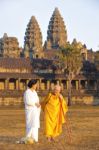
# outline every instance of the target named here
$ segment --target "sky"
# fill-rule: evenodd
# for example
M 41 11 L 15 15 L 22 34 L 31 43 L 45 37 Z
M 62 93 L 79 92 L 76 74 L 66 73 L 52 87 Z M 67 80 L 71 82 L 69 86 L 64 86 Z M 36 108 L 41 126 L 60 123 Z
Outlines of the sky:
M 46 40 L 47 34 L 48 25 L 53 12 L 57 6 L 63 18 L 65 23 L 68 36 L 68 41 L 72 42 L 75 37 L 77 41 L 79 41 L 83 43 L 81 44 L 86 44 L 87 48 L 90 49 L 92 48 L 94 51 L 99 50 L 99 0 L 0 0 L 0 38 L 2 38 L 4 34 L 5 33 L 6 33 L 11 37 L 13 36 L 18 38 L 19 44 L 22 48 L 24 44 L 24 38 L 27 25 L 31 17 L 31 16 L 35 16 L 37 20 L 41 30 L 43 38 L 43 42 Z

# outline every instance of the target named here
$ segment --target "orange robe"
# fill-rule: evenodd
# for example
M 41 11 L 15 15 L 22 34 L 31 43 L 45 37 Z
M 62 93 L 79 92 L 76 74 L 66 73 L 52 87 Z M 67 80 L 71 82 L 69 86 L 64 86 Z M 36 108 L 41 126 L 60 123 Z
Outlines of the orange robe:
M 42 109 L 44 110 L 44 114 L 45 126 L 45 133 L 47 137 L 55 137 L 59 135 L 60 135 L 60 134 L 62 131 L 62 124 L 65 123 L 65 114 L 68 110 L 66 102 L 63 97 L 59 98 L 59 96 L 52 93 L 49 93 L 48 95 L 42 103 L 41 106 L 42 104 Z

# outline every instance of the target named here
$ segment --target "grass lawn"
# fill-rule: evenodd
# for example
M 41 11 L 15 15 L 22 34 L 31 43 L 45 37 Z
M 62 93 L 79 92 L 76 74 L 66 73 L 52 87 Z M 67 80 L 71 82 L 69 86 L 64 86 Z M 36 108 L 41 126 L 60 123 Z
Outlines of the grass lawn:
M 99 150 L 99 106 L 73 106 L 69 108 L 68 116 L 69 120 L 69 126 L 71 126 L 72 132 L 72 143 L 70 143 L 67 125 L 65 124 L 64 123 L 63 129 L 63 133 L 58 137 L 56 142 L 50 143 L 46 140 L 44 133 L 44 127 L 43 129 L 44 124 L 43 119 L 43 111 L 41 114 L 41 127 L 39 131 L 39 144 L 29 145 L 20 144 L 16 144 L 16 141 L 25 135 L 25 118 L 24 109 L 22 108 L 0 108 L 0 150 Z

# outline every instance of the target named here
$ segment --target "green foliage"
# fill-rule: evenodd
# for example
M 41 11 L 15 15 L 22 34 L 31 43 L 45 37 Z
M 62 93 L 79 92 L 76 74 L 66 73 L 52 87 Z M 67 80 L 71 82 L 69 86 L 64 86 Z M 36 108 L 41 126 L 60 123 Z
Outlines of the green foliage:
M 99 61 L 99 52 L 98 50 L 95 54 L 95 61 Z
M 98 50 L 95 54 L 95 60 L 94 58 L 95 61 L 94 62 L 98 71 L 99 71 L 99 52 Z
M 64 72 L 68 74 L 68 75 L 72 74 L 73 75 L 78 74 L 82 66 L 82 62 L 81 51 L 79 48 L 77 48 L 76 44 L 72 44 L 68 43 L 67 44 L 65 48 L 61 48 L 58 55 L 59 55 L 59 58 L 60 66 L 61 64 L 64 69 Z

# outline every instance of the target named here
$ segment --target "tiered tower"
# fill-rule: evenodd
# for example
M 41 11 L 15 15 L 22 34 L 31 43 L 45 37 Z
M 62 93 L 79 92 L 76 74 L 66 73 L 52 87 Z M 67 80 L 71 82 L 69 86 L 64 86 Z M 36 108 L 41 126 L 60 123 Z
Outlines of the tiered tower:
M 73 39 L 72 46 L 76 47 L 75 48 L 80 50 L 81 52 L 82 58 L 83 60 L 87 60 L 87 54 L 88 56 L 87 52 L 87 48 L 85 44 L 84 45 L 80 42 L 79 41 L 78 43 L 76 39 Z
M 24 49 L 24 53 L 25 57 L 42 57 L 42 35 L 40 29 L 40 28 L 36 19 L 34 16 L 32 16 L 27 26 L 27 28 L 25 34 Z
M 50 49 L 52 48 L 56 49 L 60 47 L 64 47 L 66 45 L 67 39 L 67 33 L 65 25 L 62 17 L 61 16 L 59 11 L 58 8 L 55 8 L 55 9 L 49 23 L 47 34 L 47 42 L 46 40 L 45 45 L 46 49 Z
M 3 38 L 0 39 L 0 56 L 3 57 L 14 57 L 15 58 L 20 57 L 21 47 L 20 49 L 18 41 L 16 37 L 8 37 L 6 33 L 5 33 L 3 37 Z

